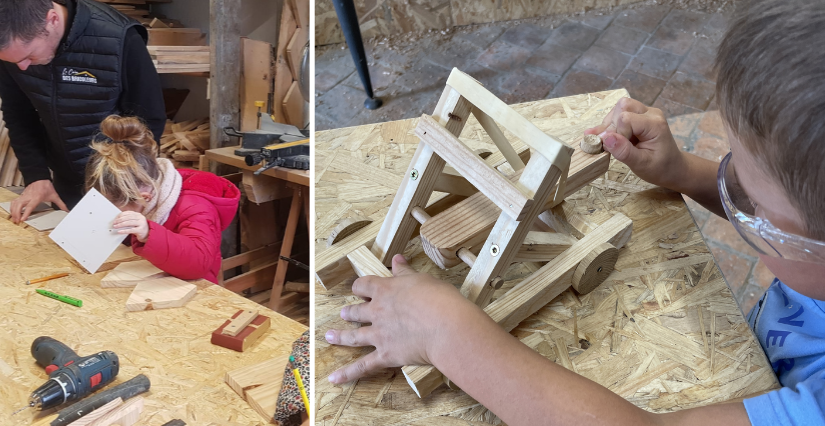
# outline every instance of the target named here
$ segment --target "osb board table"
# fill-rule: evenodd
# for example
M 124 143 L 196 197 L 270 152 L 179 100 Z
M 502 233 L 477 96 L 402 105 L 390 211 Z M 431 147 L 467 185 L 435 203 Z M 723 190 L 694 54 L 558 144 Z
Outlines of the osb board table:
M 619 211 L 633 220 L 633 235 L 626 247 L 621 249 L 616 271 L 598 289 L 582 297 L 568 290 L 519 325 L 512 333 L 544 356 L 575 371 L 611 389 L 638 406 L 654 412 L 667 412 L 742 397 L 777 387 L 778 383 L 679 194 L 643 182 L 625 166 L 613 159 L 608 174 L 566 199 L 591 229 Z M 326 379 L 330 373 L 372 350 L 330 346 L 323 339 L 326 329 L 354 327 L 339 318 L 341 306 L 360 302 L 346 283 L 326 290 L 316 282 L 316 421 L 318 425 L 403 425 L 501 423 L 498 418 L 463 392 L 441 387 L 424 399 L 417 398 L 398 369 L 381 372 L 344 386 L 332 386 Z M 316 254 L 326 249 L 325 239 L 339 218 L 360 214 L 377 220 L 384 217 L 418 142 L 413 132 L 418 119 L 411 119 L 321 132 L 316 133 Z M 514 107 L 543 130 L 569 143 L 580 137 L 585 128 L 598 124 L 618 99 L 628 94 L 624 89 L 521 104 Z M 416 237 L 405 250 L 414 267 L 459 286 L 468 270 L 464 265 L 443 271 L 425 256 Z M 460 136 L 472 148 L 497 149 L 472 117 Z M 497 298 L 537 268 L 536 264 L 516 264 L 508 270 L 505 285 L 496 294 Z
M 100 281 L 106 272 L 90 275 L 68 260 L 67 255 L 43 233 L 17 226 L 0 218 L 0 300 L 5 301 L 0 316 L 0 417 L 4 425 L 30 425 L 37 419 L 35 410 L 27 410 L 10 418 L 10 412 L 27 404 L 29 394 L 48 378 L 29 353 L 32 342 L 37 336 L 48 335 L 62 341 L 82 356 L 105 350 L 115 351 L 120 361 L 120 372 L 112 386 L 142 373 L 151 380 L 151 390 L 144 394 L 145 406 L 139 423 L 143 425 L 160 425 L 177 417 L 192 425 L 259 425 L 268 424 L 223 381 L 226 372 L 291 352 L 293 342 L 306 330 L 304 326 L 205 280 L 197 281 L 198 293 L 185 307 L 128 313 L 124 307 L 132 288 L 100 288 Z M 239 309 L 254 309 L 271 317 L 271 329 L 248 352 L 240 353 L 210 344 L 211 332 Z M 79 308 L 36 294 L 36 287 L 82 299 L 83 307 Z M 28 286 L 25 280 L 50 275 L 57 272 L 70 272 L 68 277 Z M 0 201 L 7 201 L 17 195 L 0 189 Z

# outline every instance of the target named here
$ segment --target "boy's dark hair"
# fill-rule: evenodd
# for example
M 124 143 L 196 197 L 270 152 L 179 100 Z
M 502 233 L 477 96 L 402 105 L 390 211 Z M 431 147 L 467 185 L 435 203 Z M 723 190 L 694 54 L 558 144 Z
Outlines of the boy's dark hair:
M 45 24 L 48 11 L 54 8 L 53 0 L 2 0 L 0 3 L 0 50 L 6 49 L 12 41 L 17 40 L 27 43 L 46 32 Z
M 740 6 L 720 46 L 716 60 L 717 78 L 717 100 L 722 114 L 731 131 L 765 166 L 767 174 L 777 180 L 805 221 L 809 237 L 825 241 L 825 2 L 818 0 L 753 0 Z

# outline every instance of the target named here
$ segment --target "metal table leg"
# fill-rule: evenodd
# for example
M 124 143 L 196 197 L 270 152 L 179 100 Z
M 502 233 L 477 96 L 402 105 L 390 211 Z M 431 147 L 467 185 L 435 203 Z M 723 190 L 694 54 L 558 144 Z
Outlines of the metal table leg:
M 353 0 L 332 0 L 348 46 L 363 86 L 368 97 L 364 103 L 366 108 L 372 110 L 379 108 L 382 104 L 381 99 L 374 97 L 373 91 L 368 69 L 366 57 L 357 16 Z

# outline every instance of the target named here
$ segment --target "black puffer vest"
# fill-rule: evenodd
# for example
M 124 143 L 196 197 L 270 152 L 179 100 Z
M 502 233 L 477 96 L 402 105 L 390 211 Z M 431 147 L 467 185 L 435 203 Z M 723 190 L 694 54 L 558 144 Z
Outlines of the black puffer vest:
M 50 167 L 56 179 L 69 186 L 82 185 L 87 161 L 91 153 L 89 146 L 92 136 L 99 132 L 99 126 L 103 119 L 112 114 L 119 114 L 119 100 L 121 92 L 123 54 L 126 31 L 134 26 L 145 39 L 149 38 L 147 32 L 139 23 L 121 14 L 110 7 L 91 0 L 77 0 L 75 15 L 66 42 L 58 47 L 55 58 L 47 65 L 30 67 L 23 72 L 13 64 L 5 64 L 9 72 L 36 108 L 50 139 L 48 157 Z

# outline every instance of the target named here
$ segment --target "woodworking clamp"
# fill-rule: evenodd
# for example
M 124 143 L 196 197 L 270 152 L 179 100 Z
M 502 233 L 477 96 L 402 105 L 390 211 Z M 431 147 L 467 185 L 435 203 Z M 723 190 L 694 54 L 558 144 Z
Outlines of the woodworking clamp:
M 245 161 L 248 166 L 253 166 L 265 160 L 266 164 L 255 172 L 254 175 L 259 175 L 265 171 L 274 167 L 284 167 L 294 169 L 305 170 L 309 170 L 310 158 L 309 139 L 305 139 L 287 143 L 276 143 L 263 147 L 257 152 L 245 156 Z
M 267 146 L 278 143 L 287 143 L 309 138 L 309 130 L 301 130 L 294 126 L 275 122 L 270 114 L 259 112 L 259 118 L 260 122 L 259 129 L 247 132 L 239 132 L 233 127 L 225 127 L 224 131 L 228 136 L 241 138 L 241 147 L 234 152 L 235 155 L 243 157 L 253 154 L 260 153 L 261 149 Z

